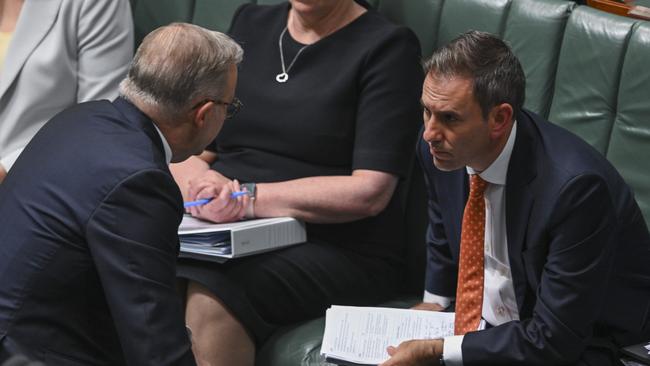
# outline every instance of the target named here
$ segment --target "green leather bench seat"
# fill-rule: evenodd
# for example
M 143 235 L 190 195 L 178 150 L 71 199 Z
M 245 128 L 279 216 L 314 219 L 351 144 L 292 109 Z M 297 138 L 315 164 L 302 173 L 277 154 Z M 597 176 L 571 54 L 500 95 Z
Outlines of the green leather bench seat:
M 622 65 L 615 103 L 616 111 L 606 156 L 617 168 L 627 182 L 633 187 L 636 198 L 645 216 L 646 222 L 650 222 L 650 72 L 647 67 L 650 59 L 650 22 L 636 23 L 627 44 Z
M 550 112 L 549 119 L 579 135 L 602 153 L 606 152 L 616 112 L 616 103 L 620 72 L 627 43 L 634 23 L 632 19 L 606 14 L 592 8 L 580 7 L 574 11 L 566 28 L 559 61 L 555 92 Z
M 409 26 L 418 35 L 425 58 L 437 47 L 444 44 L 466 30 L 474 29 L 492 32 L 508 42 L 521 61 L 527 78 L 526 107 L 579 135 L 607 157 L 617 168 L 634 191 L 646 221 L 650 223 L 650 70 L 647 65 L 650 58 L 650 22 L 616 16 L 565 0 L 377 0 L 368 2 L 392 21 Z M 283 0 L 132 0 L 137 42 L 147 33 L 158 26 L 175 21 L 190 22 L 221 31 L 227 31 L 234 11 L 243 3 L 273 4 Z M 422 293 L 426 220 L 425 192 L 419 167 L 414 166 L 407 187 L 399 192 L 406 203 L 404 217 L 408 230 L 405 240 L 408 266 L 405 276 L 404 295 L 387 305 L 405 307 L 415 303 Z M 276 332 L 258 352 L 257 366 L 304 366 L 325 364 L 319 355 L 324 319 L 320 318 L 283 328 Z

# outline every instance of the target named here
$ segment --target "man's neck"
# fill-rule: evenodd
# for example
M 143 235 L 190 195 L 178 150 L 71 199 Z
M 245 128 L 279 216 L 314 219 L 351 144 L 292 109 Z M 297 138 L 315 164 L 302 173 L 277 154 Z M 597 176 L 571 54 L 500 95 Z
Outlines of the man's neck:
M 493 147 L 480 162 L 471 165 L 475 166 L 470 166 L 477 174 L 482 172 L 492 165 L 502 152 L 507 143 L 513 129 L 514 121 L 508 128 L 506 133 L 505 133 L 495 142 Z

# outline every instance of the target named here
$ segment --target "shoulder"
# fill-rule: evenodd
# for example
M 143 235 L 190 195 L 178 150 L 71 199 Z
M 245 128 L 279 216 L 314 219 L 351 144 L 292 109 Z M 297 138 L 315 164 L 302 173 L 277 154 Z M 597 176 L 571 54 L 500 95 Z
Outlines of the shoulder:
M 355 40 L 360 44 L 372 49 L 378 49 L 395 48 L 415 52 L 420 56 L 420 47 L 418 39 L 414 32 L 407 27 L 393 23 L 373 9 L 370 9 L 347 27 L 349 31 L 344 34 L 351 40 Z
M 131 8 L 128 0 L 61 0 L 60 5 L 59 14 L 65 17 L 73 16 L 80 19 L 106 19 L 112 22 L 116 22 L 120 20 L 130 20 L 131 12 Z M 101 24 L 94 24 L 97 26 L 101 26 Z
M 391 39 L 395 38 L 412 41 L 413 40 L 417 41 L 417 38 L 414 32 L 410 28 L 392 22 L 374 9 L 368 9 L 358 20 L 360 26 L 362 27 L 374 38 L 378 37 L 382 39 Z
M 534 148 L 528 162 L 535 167 L 537 175 L 535 189 L 540 192 L 544 192 L 559 197 L 561 193 L 577 187 L 584 189 L 591 187 L 602 186 L 607 193 L 614 199 L 629 195 L 631 191 L 613 165 L 599 152 L 577 135 L 530 112 L 524 112 L 524 118 L 518 121 L 518 129 L 521 129 L 523 134 L 529 133 L 534 140 Z
M 68 152 L 60 150 L 57 154 L 66 160 L 80 161 L 85 164 L 126 171 L 144 169 L 153 167 L 164 168 L 164 154 L 158 147 L 158 137 L 152 125 L 148 130 L 144 124 L 152 122 L 133 120 L 133 117 L 126 117 L 112 102 L 105 100 L 80 103 L 65 110 L 56 116 L 42 128 L 43 132 L 38 134 L 36 142 L 45 145 L 52 145 L 51 150 L 60 149 L 68 143 L 74 144 L 75 148 Z
M 238 8 L 233 16 L 229 33 L 234 31 L 240 27 L 247 28 L 252 26 L 259 27 L 266 25 L 270 25 L 280 21 L 284 17 L 288 11 L 288 3 L 282 3 L 274 5 L 258 5 L 249 3 L 243 5 Z
M 611 171 L 613 168 L 603 155 L 578 136 L 567 130 L 544 119 L 530 111 L 524 111 L 517 118 L 518 137 L 517 141 L 521 144 L 527 144 L 526 138 L 532 141 L 534 150 L 530 158 L 535 160 L 530 162 L 547 169 L 548 169 L 569 176 L 573 176 L 592 171 L 605 173 Z

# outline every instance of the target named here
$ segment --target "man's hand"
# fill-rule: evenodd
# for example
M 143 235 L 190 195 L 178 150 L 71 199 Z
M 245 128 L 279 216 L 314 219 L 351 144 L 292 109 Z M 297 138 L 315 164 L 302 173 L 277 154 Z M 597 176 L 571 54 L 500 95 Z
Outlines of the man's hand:
M 441 339 L 435 339 L 433 340 L 412 340 L 401 343 L 397 348 L 393 347 L 388 347 L 387 351 L 391 358 L 378 366 L 425 366 L 438 365 L 443 351 L 443 344 L 445 342 Z
M 7 172 L 4 167 L 0 164 L 0 183 L 2 183 L 7 174 Z
M 422 302 L 412 307 L 412 309 L 417 310 L 438 311 L 443 311 L 444 309 L 442 306 L 436 303 L 428 303 Z
M 251 202 L 248 195 L 232 198 L 230 194 L 242 190 L 237 180 L 234 180 L 222 185 L 218 189 L 216 185 L 211 185 L 198 192 L 194 199 L 213 198 L 210 202 L 204 205 L 191 207 L 186 209 L 187 212 L 196 217 L 215 222 L 232 222 L 240 220 L 245 217 L 246 209 Z
M 188 200 L 196 200 L 202 197 L 199 197 L 201 193 L 205 196 L 204 192 L 208 190 L 220 192 L 224 186 L 232 182 L 232 181 L 214 170 L 209 169 L 197 177 L 190 180 L 188 184 Z

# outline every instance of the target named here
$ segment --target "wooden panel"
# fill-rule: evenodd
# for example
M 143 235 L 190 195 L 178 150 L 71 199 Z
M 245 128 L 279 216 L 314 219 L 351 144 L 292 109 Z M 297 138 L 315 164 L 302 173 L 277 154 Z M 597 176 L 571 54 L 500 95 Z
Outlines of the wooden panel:
M 611 13 L 623 16 L 640 19 L 650 20 L 650 8 L 645 7 L 643 6 L 633 5 L 630 3 L 622 3 L 617 1 L 609 0 L 587 0 L 587 5 L 600 10 Z

